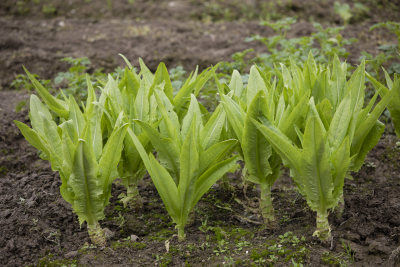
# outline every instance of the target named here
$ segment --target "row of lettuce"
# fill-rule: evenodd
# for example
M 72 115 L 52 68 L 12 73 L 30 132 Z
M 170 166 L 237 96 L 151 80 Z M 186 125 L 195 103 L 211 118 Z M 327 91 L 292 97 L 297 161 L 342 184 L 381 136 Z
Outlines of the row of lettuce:
M 238 71 L 234 71 L 228 84 L 220 84 L 215 73 L 216 67 L 192 73 L 175 94 L 167 69 L 162 62 L 153 74 L 141 60 L 138 74 L 129 62 L 121 78 L 108 77 L 97 95 L 87 75 L 87 102 L 78 104 L 73 96 L 54 97 L 26 70 L 39 96 L 32 95 L 30 99 L 30 119 L 32 128 L 19 121 L 14 121 L 28 142 L 39 150 L 41 158 L 50 161 L 53 170 L 59 172 L 62 182 L 60 190 L 62 197 L 71 205 L 81 224 L 86 221 L 89 235 L 93 243 L 99 246 L 106 246 L 105 234 L 99 223 L 105 217 L 104 210 L 111 196 L 112 182 L 119 177 L 126 188 L 125 205 L 137 205 L 141 202 L 137 184 L 148 172 L 172 220 L 176 225 L 179 241 L 185 238 L 184 228 L 193 209 L 202 196 L 224 175 L 239 168 L 238 160 L 244 160 L 244 179 L 258 185 L 260 189 L 260 212 L 267 226 L 274 226 L 277 222 L 272 204 L 271 189 L 275 181 L 280 177 L 283 167 L 289 168 L 291 177 L 310 208 L 317 213 L 315 235 L 322 240 L 331 240 L 331 230 L 328 220 L 328 213 L 335 208 L 340 210 L 344 208 L 343 189 L 344 181 L 351 171 L 359 171 L 367 154 L 378 142 L 384 130 L 384 125 L 378 119 L 387 106 L 395 125 L 396 133 L 400 136 L 400 77 L 395 75 L 393 80 L 386 74 L 386 85 L 380 83 L 366 72 L 364 61 L 348 78 L 348 66 L 336 57 L 327 65 L 317 65 L 311 53 L 301 68 L 293 60 L 289 66 L 282 65 L 269 72 L 264 72 L 255 66 L 251 67 L 246 85 Z M 210 113 L 197 99 L 204 85 L 213 81 L 218 90 L 219 105 Z M 371 82 L 377 92 L 365 105 L 366 79 Z

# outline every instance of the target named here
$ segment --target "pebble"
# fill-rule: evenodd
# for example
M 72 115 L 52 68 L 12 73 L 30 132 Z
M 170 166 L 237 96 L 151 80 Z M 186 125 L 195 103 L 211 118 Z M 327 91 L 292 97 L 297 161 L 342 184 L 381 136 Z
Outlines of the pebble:
M 130 237 L 130 240 L 134 242 L 136 242 L 137 241 L 139 237 L 136 235 L 132 234 Z

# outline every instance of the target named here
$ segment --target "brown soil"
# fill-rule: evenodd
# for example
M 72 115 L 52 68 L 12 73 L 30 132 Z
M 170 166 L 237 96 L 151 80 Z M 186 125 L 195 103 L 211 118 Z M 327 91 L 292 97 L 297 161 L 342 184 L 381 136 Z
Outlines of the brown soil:
M 143 266 L 166 263 L 176 267 L 187 263 L 197 266 L 221 265 L 228 260 L 224 256 L 233 255 L 237 265 L 249 264 L 250 255 L 281 234 L 291 231 L 306 238 L 304 245 L 308 252 L 304 259 L 306 264 L 312 266 L 335 266 L 339 262 L 323 260 L 328 254 L 344 258 L 344 243 L 351 249 L 355 266 L 382 266 L 400 243 L 400 149 L 393 134 L 387 133 L 369 155 L 363 169 L 345 184 L 345 209 L 342 217 L 338 220 L 333 213 L 330 218 L 334 240 L 333 246 L 321 244 L 311 237 L 315 223 L 315 214 L 309 210 L 286 174 L 273 188 L 274 203 L 281 228 L 271 231 L 259 226 L 260 218 L 234 199 L 238 199 L 247 206 L 256 205 L 257 189 L 250 186 L 245 197 L 239 174 L 229 177 L 234 187 L 228 190 L 221 184 L 216 185 L 198 205 L 194 222 L 186 228 L 187 241 L 178 244 L 173 227 L 155 190 L 147 177 L 139 187 L 144 201 L 144 207 L 137 211 L 124 209 L 118 201 L 118 195 L 124 191 L 118 183 L 114 184 L 112 203 L 106 210 L 107 218 L 101 224 L 113 233 L 109 247 L 103 249 L 83 248 L 89 240 L 84 224 L 81 229 L 77 219 L 59 193 L 60 180 L 58 174 L 52 171 L 48 163 L 40 160 L 35 149 L 29 146 L 11 120 L 29 121 L 26 108 L 16 113 L 17 104 L 28 99 L 28 93 L 8 90 L 16 74 L 22 72 L 22 65 L 44 78 L 53 77 L 57 72 L 66 70 L 66 65 L 58 60 L 67 56 L 87 56 L 93 63 L 93 68 L 102 67 L 107 71 L 124 64 L 118 53 L 134 61 L 141 56 L 153 71 L 161 60 L 169 67 L 181 65 L 190 70 L 198 65 L 203 68 L 222 60 L 229 60 L 233 53 L 251 47 L 262 52 L 262 44 L 243 42 L 251 34 L 270 35 L 273 31 L 258 24 L 259 17 L 277 18 L 295 14 L 299 19 L 289 36 L 300 36 L 312 32 L 311 19 L 327 25 L 337 25 L 341 20 L 333 11 L 333 0 L 319 1 L 254 1 L 221 1 L 151 1 L 137 0 L 131 5 L 122 0 L 113 0 L 111 10 L 104 1 L 43 0 L 36 4 L 26 1 L 3 0 L 0 5 L 0 74 L 0 126 L 0 261 L 2 266 L 18 266 L 27 265 L 58 266 L 71 264 L 96 266 L 122 265 Z M 383 30 L 369 32 L 368 28 L 376 22 L 390 20 L 400 20 L 399 1 L 367 0 L 361 2 L 370 8 L 368 15 L 354 18 L 344 31 L 344 37 L 356 37 L 360 41 L 347 49 L 352 53 L 348 61 L 356 63 L 361 50 L 376 54 L 378 46 L 396 39 Z M 215 252 L 217 240 L 212 230 L 205 233 L 199 229 L 206 217 L 208 225 L 226 230 L 225 239 L 229 241 L 229 253 L 219 255 Z M 237 240 L 251 242 L 251 246 L 233 253 Z M 232 229 L 242 229 L 246 234 L 236 239 L 232 237 Z M 137 243 L 123 241 L 131 235 L 137 236 Z M 282 257 L 277 266 L 290 265 Z M 165 241 L 170 241 L 170 253 L 166 253 Z M 51 2 L 55 10 L 42 8 Z M 209 243 L 209 247 L 201 248 L 204 243 Z M 268 266 L 268 261 L 260 264 Z

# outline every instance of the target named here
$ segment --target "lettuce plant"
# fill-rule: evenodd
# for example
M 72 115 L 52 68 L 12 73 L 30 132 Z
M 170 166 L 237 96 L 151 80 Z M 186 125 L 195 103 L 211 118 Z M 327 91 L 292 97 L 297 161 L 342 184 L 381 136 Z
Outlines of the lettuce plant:
M 123 114 L 121 113 L 105 145 L 101 131 L 101 120 L 103 112 L 93 104 L 96 100 L 93 88 L 89 86 L 87 102 L 83 113 L 72 96 L 65 102 L 69 106 L 63 106 L 68 112 L 68 119 L 59 118 L 60 124 L 58 125 L 47 107 L 41 102 L 37 96 L 32 95 L 30 101 L 30 117 L 32 128 L 19 121 L 14 121 L 28 142 L 40 151 L 41 158 L 50 161 L 52 169 L 59 172 L 62 183 L 60 190 L 62 197 L 71 205 L 73 210 L 78 216 L 80 224 L 86 221 L 89 235 L 93 243 L 102 247 L 106 244 L 105 234 L 98 222 L 104 218 L 104 208 L 108 204 L 111 193 L 111 184 L 117 176 L 117 168 L 127 127 L 122 121 Z
M 295 134 L 294 127 L 303 116 L 308 98 L 307 93 L 293 105 L 286 104 L 282 92 L 282 84 L 277 85 L 277 82 L 271 82 L 262 74 L 256 66 L 251 67 L 247 88 L 244 88 L 241 76 L 237 71 L 234 71 L 229 85 L 230 93 L 222 96 L 222 102 L 230 125 L 239 141 L 246 168 L 249 175 L 246 179 L 260 186 L 260 210 L 265 223 L 272 226 L 276 223 L 273 206 L 272 207 L 271 189 L 273 184 L 280 175 L 281 163 L 281 157 L 274 151 L 269 143 L 257 129 L 252 120 L 262 114 L 267 116 L 286 133 L 291 135 Z
M 156 103 L 154 97 L 152 97 L 151 90 L 154 78 L 153 75 L 140 59 L 141 71 L 138 76 L 132 67 L 132 69 L 126 68 L 120 82 L 109 76 L 108 80 L 103 89 L 103 92 L 97 104 L 104 110 L 107 115 L 104 121 L 105 127 L 104 131 L 109 132 L 113 130 L 113 126 L 119 118 L 121 112 L 125 114 L 124 120 L 135 133 L 139 138 L 144 148 L 149 152 L 153 149 L 147 137 L 141 133 L 141 129 L 135 124 L 130 122 L 134 119 L 139 119 L 151 124 L 155 123 L 159 117 L 156 111 Z M 122 201 L 125 206 L 128 205 L 133 208 L 140 208 L 142 204 L 141 198 L 138 189 L 138 182 L 143 178 L 146 173 L 146 169 L 139 154 L 130 138 L 125 138 L 120 162 L 118 166 L 119 177 L 127 190 L 126 194 L 122 194 Z M 166 87 L 166 93 L 172 96 L 172 87 Z M 160 64 L 159 70 L 164 71 L 165 66 Z
M 147 135 L 157 153 L 157 161 L 153 154 L 147 152 L 132 130 L 128 128 L 128 133 L 135 145 L 171 218 L 176 225 L 179 241 L 185 238 L 184 229 L 190 214 L 196 204 L 200 199 L 219 178 L 236 166 L 236 156 L 225 159 L 236 144 L 236 140 L 219 141 L 224 121 L 219 119 L 219 115 L 213 116 L 204 124 L 199 104 L 192 93 L 191 100 L 186 116 L 179 123 L 178 114 L 174 111 L 174 107 L 164 91 L 157 89 L 155 94 L 159 109 L 163 119 L 157 128 L 143 121 L 134 120 Z
M 124 58 L 129 67 L 125 69 L 124 75 L 119 83 L 110 76 L 107 83 L 103 89 L 103 93 L 99 100 L 99 104 L 106 112 L 109 120 L 108 125 L 113 125 L 122 111 L 125 115 L 125 121 L 130 124 L 130 128 L 140 141 L 147 153 L 151 152 L 153 148 L 147 136 L 138 124 L 133 122 L 133 120 L 139 120 L 155 127 L 159 122 L 161 118 L 161 114 L 157 110 L 157 103 L 154 93 L 155 88 L 162 88 L 165 95 L 174 105 L 176 110 L 179 110 L 178 115 L 181 118 L 186 111 L 189 103 L 188 98 L 192 92 L 198 94 L 201 88 L 213 74 L 214 70 L 207 69 L 198 75 L 197 72 L 191 74 L 187 81 L 185 82 L 174 97 L 172 84 L 166 67 L 164 63 L 160 63 L 155 73 L 151 72 L 141 59 L 139 59 L 140 69 L 139 75 L 136 73 L 128 60 Z M 125 205 L 129 203 L 131 207 L 141 207 L 141 200 L 137 185 L 146 173 L 146 169 L 140 156 L 131 138 L 126 137 L 124 141 L 124 146 L 120 163 L 118 167 L 119 175 L 124 185 L 127 189 L 127 195 L 121 199 Z M 111 129 L 114 127 L 107 127 Z
M 259 129 L 278 154 L 282 157 L 285 164 L 290 167 L 291 173 L 300 193 L 305 197 L 310 208 L 317 213 L 317 229 L 313 234 L 323 240 L 328 240 L 332 237 L 328 219 L 328 212 L 337 206 L 343 195 L 343 187 L 346 174 L 351 170 L 357 171 L 362 165 L 366 155 L 378 141 L 383 131 L 384 125 L 378 121 L 379 117 L 392 98 L 390 93 L 386 94 L 379 103 L 375 104 L 378 94 L 374 96 L 367 106 L 363 108 L 364 104 L 365 77 L 364 62 L 359 66 L 348 82 L 346 79 L 345 66 L 336 60 L 333 64 L 333 71 L 331 76 L 329 68 L 318 72 L 316 65 L 308 67 L 308 83 L 314 84 L 312 88 L 312 95 L 309 101 L 309 109 L 304 129 L 297 129 L 297 135 L 295 139 L 285 134 L 266 116 L 259 116 L 259 121 L 253 120 L 254 125 Z M 293 77 L 301 77 L 299 72 L 292 72 Z

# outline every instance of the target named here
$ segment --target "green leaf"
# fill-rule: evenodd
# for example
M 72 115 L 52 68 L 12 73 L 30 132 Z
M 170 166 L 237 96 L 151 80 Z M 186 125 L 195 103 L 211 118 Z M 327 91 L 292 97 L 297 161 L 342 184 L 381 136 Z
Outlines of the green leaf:
M 80 136 L 81 136 L 83 129 L 86 123 L 83 115 L 78 105 L 75 100 L 72 96 L 70 96 L 69 101 L 69 111 L 70 109 L 69 118 L 67 119 L 72 120 L 75 130 L 79 137 Z
M 360 170 L 360 169 L 364 163 L 366 157 L 370 150 L 375 147 L 378 143 L 383 133 L 385 128 L 384 124 L 378 121 L 377 120 L 375 124 L 372 128 L 368 133 L 364 139 L 364 141 L 361 146 L 361 148 L 352 160 L 352 165 L 351 170 L 356 172 Z
M 264 136 L 273 147 L 276 152 L 286 161 L 287 161 L 292 168 L 297 171 L 302 169 L 301 160 L 301 151 L 293 145 L 291 141 L 278 129 L 275 127 L 267 120 L 262 124 L 252 118 L 252 122 L 253 122 L 257 128 Z
M 352 110 L 351 101 L 350 97 L 346 97 L 339 105 L 333 116 L 332 120 L 329 127 L 328 134 L 328 140 L 331 147 L 335 149 L 339 147 L 339 146 L 343 141 L 347 134 L 349 126 L 351 120 L 354 115 L 351 111 Z
M 24 71 L 26 72 L 34 87 L 39 95 L 49 108 L 53 111 L 59 116 L 65 118 L 67 118 L 69 114 L 68 107 L 67 109 L 67 104 L 51 95 L 48 91 L 41 83 L 37 81 L 33 75 L 23 66 Z
M 330 164 L 330 158 L 329 147 L 325 144 L 324 135 L 325 128 L 323 129 L 315 116 L 311 116 L 308 120 L 306 126 L 303 139 L 303 150 L 301 154 L 301 165 L 303 176 L 301 180 L 301 190 L 306 197 L 307 202 L 311 209 L 315 211 L 324 211 L 329 208 L 333 207 L 333 183 Z
M 180 174 L 179 167 L 179 156 L 180 154 L 179 147 L 177 147 L 175 142 L 169 138 L 162 137 L 160 133 L 147 123 L 141 121 L 135 120 L 135 123 L 138 123 L 146 133 L 150 141 L 154 147 L 158 152 L 158 156 L 163 166 L 167 168 L 171 172 L 173 177 L 176 182 L 178 182 L 179 172 Z
M 296 104 L 292 110 L 288 109 L 290 113 L 285 115 L 278 125 L 278 127 L 281 131 L 283 133 L 289 137 L 290 139 L 294 138 L 295 134 L 294 129 L 294 125 L 298 124 L 306 115 L 308 111 L 308 107 L 307 103 L 309 100 L 309 95 L 305 94 Z
M 50 156 L 50 152 L 48 148 L 47 149 L 48 144 L 38 135 L 36 131 L 33 130 L 25 124 L 19 121 L 13 120 L 16 125 L 20 130 L 22 134 L 29 143 L 36 148 L 41 151 L 45 153 L 48 158 Z
M 191 100 L 188 111 L 182 122 L 182 126 L 181 133 L 182 138 L 186 138 L 186 137 L 194 119 L 195 116 L 196 118 L 196 131 L 201 132 L 203 128 L 202 118 L 202 114 L 200 110 L 199 105 L 195 96 L 192 93 L 191 98 Z
M 350 93 L 351 97 L 351 113 L 354 113 L 353 112 L 361 109 L 364 103 L 364 99 L 365 79 L 365 63 L 363 60 L 361 64 L 352 75 L 346 86 L 346 91 Z
M 105 205 L 107 204 L 110 196 L 111 190 L 111 185 L 112 181 L 116 178 L 113 173 L 116 173 L 118 163 L 120 159 L 123 143 L 128 126 L 128 124 L 121 125 L 121 127 L 114 129 L 105 146 L 103 152 L 99 161 L 98 174 L 100 183 L 103 187 Z
M 204 70 L 198 77 L 196 74 L 188 78 L 189 82 L 185 82 L 185 83 L 179 91 L 174 98 L 173 102 L 175 107 L 176 112 L 180 118 L 182 117 L 184 112 L 186 111 L 185 108 L 190 99 L 190 94 L 197 96 L 201 89 L 205 84 L 213 75 L 218 65 L 211 68 Z
M 164 90 L 165 94 L 169 99 L 172 103 L 173 99 L 173 89 L 171 81 L 169 75 L 168 71 L 164 63 L 160 63 L 157 69 L 155 74 L 154 81 L 153 85 L 164 84 Z
M 234 131 L 240 143 L 242 142 L 243 130 L 244 127 L 245 113 L 240 107 L 237 103 L 235 103 L 232 99 L 225 95 L 223 95 L 222 98 L 222 102 L 225 112 L 226 112 L 229 123 Z
M 130 70 L 133 70 L 133 67 L 129 60 L 122 54 L 120 52 L 118 55 L 122 57 L 125 62 L 128 66 Z
M 332 167 L 332 171 L 331 169 L 332 175 L 334 188 L 333 193 L 333 198 L 337 203 L 342 196 L 343 190 L 344 180 L 348 172 L 350 165 L 351 161 L 350 152 L 350 146 L 349 139 L 347 136 L 338 149 L 334 151 L 331 157 Z M 336 207 L 336 202 L 335 204 Z
M 266 97 L 264 91 L 259 91 L 255 96 L 249 107 L 245 121 L 243 133 L 243 137 L 242 148 L 244 156 L 246 167 L 250 175 L 255 177 L 258 182 L 256 183 L 261 183 L 265 180 L 268 175 L 272 173 L 271 167 L 269 163 L 269 159 L 272 154 L 272 150 L 271 146 L 267 140 L 260 131 L 258 131 L 257 127 L 253 124 L 252 119 L 257 119 L 261 115 L 262 117 L 262 110 L 266 105 Z
M 225 174 L 231 170 L 235 166 L 238 156 L 235 156 L 220 162 L 214 165 L 201 175 L 197 180 L 195 186 L 194 194 L 191 203 L 190 210 L 194 208 L 194 207 L 201 198 L 210 188 L 214 184 Z
M 354 135 L 353 141 L 351 147 L 351 155 L 355 155 L 356 154 L 360 151 L 364 141 L 366 137 L 374 126 L 375 126 L 380 116 L 392 99 L 392 95 L 393 91 L 391 91 L 383 97 L 380 102 L 376 105 L 374 109 L 365 120 L 361 122 L 361 123 L 357 128 L 357 130 Z
M 29 115 L 32 127 L 38 131 L 43 135 L 47 134 L 46 133 L 43 120 L 52 120 L 52 117 L 49 111 L 42 103 L 36 95 L 31 95 L 30 100 L 30 111 Z
M 159 164 L 151 153 L 147 154 L 147 153 L 142 145 L 131 129 L 128 128 L 128 133 L 135 145 L 151 177 L 158 192 L 159 193 L 168 212 L 175 222 L 179 219 L 180 204 L 178 197 L 178 190 L 176 185 L 173 179 L 170 175 L 166 169 Z
M 144 83 L 142 83 L 138 90 L 135 100 L 134 105 L 135 117 L 133 118 L 138 119 L 144 121 L 148 121 L 149 119 L 149 114 L 150 106 L 149 99 L 147 93 L 147 87 L 146 89 Z
M 179 179 L 178 192 L 180 200 L 182 206 L 180 217 L 181 215 L 181 220 L 186 221 L 185 219 L 190 211 L 190 198 L 192 197 L 194 186 L 198 173 L 200 166 L 199 153 L 196 140 L 195 141 L 196 119 L 197 117 L 195 116 L 188 131 L 189 131 L 182 146 L 179 160 L 180 162 L 180 172 Z
M 159 110 L 160 110 L 163 120 L 160 125 L 161 131 L 162 133 L 172 139 L 177 145 L 178 148 L 181 143 L 180 127 L 179 119 L 177 115 L 174 110 L 173 106 L 169 100 L 163 92 L 159 90 L 156 90 L 155 93 L 156 98 Z
M 152 73 L 145 64 L 141 58 L 139 58 L 139 62 L 140 68 L 141 69 L 139 75 L 142 75 L 143 79 L 142 82 L 143 82 L 145 87 L 150 87 L 153 83 L 154 79 L 154 75 Z
M 86 111 L 85 113 L 92 115 L 93 111 L 93 110 L 95 107 L 94 102 L 96 102 L 97 101 L 95 93 L 89 74 L 86 74 L 85 79 L 86 77 L 86 82 L 87 86 L 88 94 L 86 102 Z
M 250 73 L 247 88 L 247 93 L 246 97 L 247 103 L 247 107 L 249 107 L 254 97 L 257 93 L 259 90 L 266 91 L 267 89 L 265 83 L 258 70 L 255 66 L 251 66 Z
M 94 158 L 93 152 L 85 142 L 85 141 L 81 139 L 78 144 L 74 157 L 72 170 L 70 179 L 69 180 L 69 185 L 72 189 L 74 193 L 74 198 L 71 204 L 74 211 L 78 216 L 81 225 L 85 220 L 90 225 L 94 224 L 105 217 L 104 214 L 103 188 L 97 178 L 97 164 Z
M 242 79 L 240 74 L 237 70 L 233 70 L 232 76 L 230 81 L 229 86 L 230 90 L 234 92 L 235 95 L 239 98 L 241 98 L 242 94 L 244 88 Z
M 223 130 L 225 124 L 226 118 L 226 114 L 224 110 L 222 105 L 221 104 L 217 106 L 217 107 L 209 119 L 200 133 L 200 140 L 202 140 L 202 147 L 203 149 L 207 149 L 211 146 L 217 143 L 220 139 L 222 130 Z
M 200 168 L 199 173 L 201 174 L 202 173 L 211 166 L 214 162 L 218 162 L 222 160 L 231 150 L 237 143 L 237 140 L 233 139 L 229 139 L 215 144 L 210 147 L 206 150 L 201 153 L 200 154 Z

